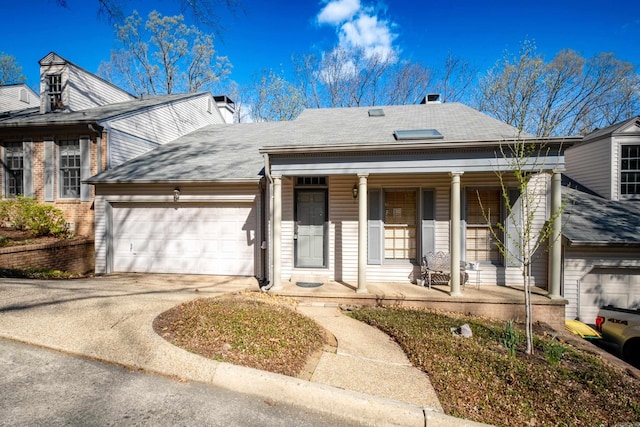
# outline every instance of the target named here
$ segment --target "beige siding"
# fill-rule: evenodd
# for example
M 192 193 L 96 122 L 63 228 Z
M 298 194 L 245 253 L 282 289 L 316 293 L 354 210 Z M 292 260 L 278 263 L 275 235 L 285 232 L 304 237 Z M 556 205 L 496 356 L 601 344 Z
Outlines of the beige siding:
M 329 181 L 329 213 L 331 244 L 329 254 L 330 264 L 334 273 L 335 281 L 357 282 L 358 248 L 358 200 L 352 197 L 352 188 L 357 181 L 357 177 L 331 177 Z
M 351 191 L 358 177 L 348 176 L 330 176 L 328 181 L 329 191 L 329 256 L 327 269 L 295 269 L 294 264 L 294 217 L 293 180 L 285 177 L 282 181 L 282 237 L 281 268 L 283 280 L 290 280 L 293 276 L 306 275 L 322 275 L 331 280 L 338 280 L 353 283 L 357 282 L 358 246 L 358 201 L 353 199 Z M 449 252 L 449 202 L 451 177 L 447 174 L 423 174 L 419 175 L 373 175 L 368 178 L 368 189 L 411 189 L 418 192 L 424 189 L 434 189 L 436 197 L 436 250 Z M 367 282 L 409 282 L 408 276 L 417 267 L 409 261 L 386 261 L 379 265 L 367 265 Z M 481 269 L 479 279 L 482 284 L 523 285 L 521 268 L 489 265 Z M 501 188 L 494 173 L 475 174 L 463 174 L 462 181 L 463 189 L 488 187 Z M 543 247 L 533 269 L 533 285 L 546 287 L 547 279 L 547 265 L 546 252 Z M 547 201 L 547 178 L 543 176 L 538 187 L 539 208 L 536 216 L 538 228 L 546 219 Z M 476 278 L 475 274 L 470 279 L 475 283 Z
M 293 187 L 293 181 L 289 178 L 283 178 L 281 190 L 282 194 L 282 212 L 281 235 L 282 240 L 281 245 L 281 269 L 282 277 L 286 279 L 290 279 L 294 270 L 294 210 Z
M 563 276 L 563 296 L 568 302 L 565 312 L 566 314 L 566 319 L 575 319 L 580 317 L 579 308 L 579 304 L 580 282 L 595 268 L 601 267 L 612 268 L 625 268 L 636 269 L 640 268 L 640 252 L 632 249 L 613 249 L 609 248 L 605 250 L 601 248 L 583 249 L 565 248 L 564 253 Z
M 610 141 L 603 141 L 602 140 L 583 144 L 579 144 L 567 149 L 565 153 L 566 169 L 566 174 L 571 178 L 595 192 L 606 198 L 611 198 L 613 185 L 612 182 L 612 177 L 616 176 L 617 170 L 616 162 L 613 159 L 617 157 L 612 157 L 612 150 Z

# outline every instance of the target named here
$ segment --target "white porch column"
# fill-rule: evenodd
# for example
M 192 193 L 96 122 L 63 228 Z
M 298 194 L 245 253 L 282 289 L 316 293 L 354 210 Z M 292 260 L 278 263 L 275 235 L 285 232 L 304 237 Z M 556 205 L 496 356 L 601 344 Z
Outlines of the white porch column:
M 367 266 L 368 240 L 367 196 L 368 192 L 367 187 L 367 180 L 368 174 L 358 174 L 358 274 L 357 293 L 367 293 L 366 270 Z
M 551 204 L 550 211 L 552 223 L 552 228 L 549 240 L 549 275 L 548 284 L 549 298 L 554 299 L 561 298 L 561 273 L 562 269 L 561 242 L 562 216 L 560 211 L 562 206 L 561 189 L 561 172 L 554 169 L 551 180 Z
M 281 275 L 281 249 L 282 235 L 281 231 L 282 211 L 282 177 L 279 175 L 273 177 L 273 279 L 273 290 L 282 290 Z
M 461 250 L 461 218 L 460 214 L 461 208 L 461 176 L 464 172 L 451 172 L 451 196 L 450 205 L 451 209 L 450 216 L 450 240 L 451 262 L 450 271 L 451 275 L 450 282 L 450 296 L 461 296 L 460 272 Z

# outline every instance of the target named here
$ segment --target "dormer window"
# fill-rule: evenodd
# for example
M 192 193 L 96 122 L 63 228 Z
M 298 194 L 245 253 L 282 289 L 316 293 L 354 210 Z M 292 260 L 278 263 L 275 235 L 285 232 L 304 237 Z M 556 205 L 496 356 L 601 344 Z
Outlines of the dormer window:
M 62 99 L 62 78 L 61 74 L 51 74 L 46 76 L 47 91 L 47 95 L 49 100 L 49 110 L 52 111 L 58 110 L 63 108 Z
M 621 195 L 627 197 L 640 195 L 640 145 L 622 145 L 621 166 Z

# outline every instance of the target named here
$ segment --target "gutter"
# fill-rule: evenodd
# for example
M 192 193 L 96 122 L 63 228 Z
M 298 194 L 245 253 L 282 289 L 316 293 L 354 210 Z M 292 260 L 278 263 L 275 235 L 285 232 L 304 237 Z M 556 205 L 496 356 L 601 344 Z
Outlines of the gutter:
M 241 184 L 250 183 L 259 183 L 262 178 L 240 178 L 218 179 L 185 180 L 165 179 L 143 180 L 107 180 L 93 179 L 96 177 L 93 177 L 81 182 L 94 185 L 101 184 L 105 185 L 114 184 L 129 184 L 133 185 L 146 184 L 156 184 L 160 185 L 165 184 L 199 184 L 222 183 L 237 183 Z
M 345 144 L 340 144 L 304 146 L 268 146 L 259 148 L 260 154 L 316 153 L 352 152 L 363 151 L 383 151 L 439 149 L 466 148 L 481 149 L 498 148 L 503 145 L 526 141 L 534 143 L 542 143 L 567 148 L 582 140 L 582 137 L 569 137 L 557 138 L 519 138 L 495 140 L 455 140 L 432 142 L 428 142 L 424 140 L 410 143 L 354 144 L 349 145 Z
M 607 241 L 573 241 L 567 239 L 568 245 L 570 247 L 589 247 L 600 248 L 605 247 L 609 248 L 613 247 L 620 248 L 627 248 L 640 247 L 640 242 L 626 241 L 617 242 Z

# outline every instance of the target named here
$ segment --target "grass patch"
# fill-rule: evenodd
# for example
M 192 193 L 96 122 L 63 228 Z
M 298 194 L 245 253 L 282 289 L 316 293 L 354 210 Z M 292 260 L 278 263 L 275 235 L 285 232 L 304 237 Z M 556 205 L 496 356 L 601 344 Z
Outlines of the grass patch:
M 472 420 L 504 426 L 523 425 L 611 425 L 619 423 L 640 421 L 640 383 L 626 373 L 607 364 L 600 358 L 577 349 L 565 343 L 559 343 L 555 337 L 545 334 L 535 337 L 535 355 L 523 354 L 523 343 L 512 341 L 515 332 L 501 323 L 468 316 L 449 315 L 422 310 L 378 308 L 360 308 L 352 312 L 353 317 L 380 329 L 395 339 L 403 349 L 413 364 L 427 373 L 447 414 Z M 470 324 L 474 337 L 466 339 L 453 337 L 450 331 L 465 323 Z M 515 357 L 509 355 L 510 348 L 505 347 L 505 332 L 507 345 L 515 349 Z
M 175 345 L 197 354 L 216 360 L 291 376 L 297 376 L 305 366 L 310 355 L 321 348 L 325 341 L 324 333 L 314 321 L 296 312 L 288 306 L 270 301 L 265 296 L 263 301 L 239 297 L 199 299 L 178 306 L 164 313 L 155 320 L 153 325 L 156 332 Z

